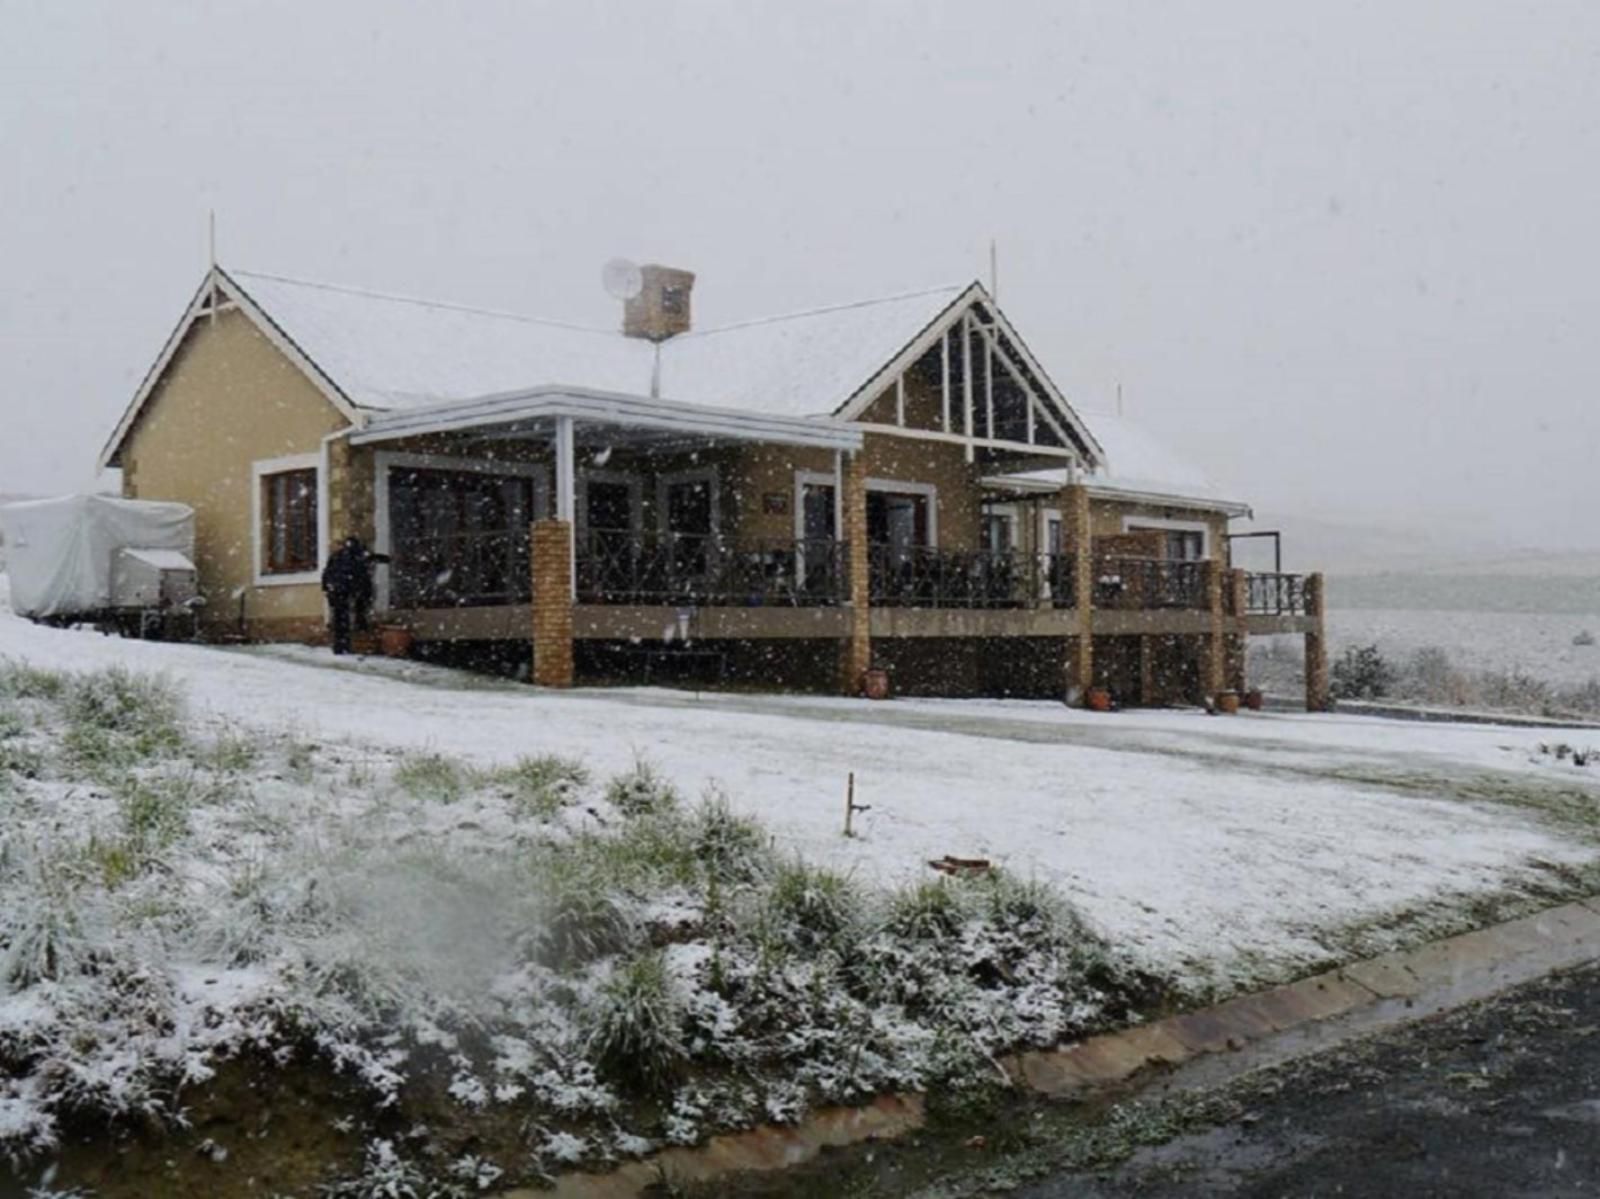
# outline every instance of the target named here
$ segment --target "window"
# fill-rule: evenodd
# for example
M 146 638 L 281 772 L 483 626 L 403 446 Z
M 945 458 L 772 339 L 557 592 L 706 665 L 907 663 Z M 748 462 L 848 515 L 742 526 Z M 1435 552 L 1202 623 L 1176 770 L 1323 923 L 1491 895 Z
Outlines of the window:
M 1164 558 L 1174 561 L 1199 561 L 1206 557 L 1205 534 L 1202 529 L 1178 528 L 1159 525 L 1144 525 L 1132 522 L 1125 522 L 1124 528 L 1126 532 L 1160 532 L 1163 536 Z
M 1011 513 L 987 511 L 981 516 L 980 535 L 980 548 L 986 551 L 1001 553 L 1008 552 L 1015 548 L 1014 527 L 1014 518 Z
M 687 313 L 688 299 L 688 291 L 686 287 L 669 285 L 662 288 L 660 294 L 660 303 L 662 314 L 672 316 L 682 316 Z
M 263 474 L 261 480 L 265 549 L 262 574 L 291 574 L 311 572 L 317 570 L 319 558 L 317 472 L 314 467 Z

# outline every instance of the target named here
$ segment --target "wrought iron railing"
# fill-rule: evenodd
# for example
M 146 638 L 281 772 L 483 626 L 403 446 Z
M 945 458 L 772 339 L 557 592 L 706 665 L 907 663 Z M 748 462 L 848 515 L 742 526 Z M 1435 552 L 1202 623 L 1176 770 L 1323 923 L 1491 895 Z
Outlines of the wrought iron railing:
M 1065 553 L 1045 554 L 1040 563 L 1041 602 L 1055 608 L 1076 608 L 1076 555 Z
M 872 605 L 897 607 L 962 608 L 1005 608 L 1026 606 L 1038 593 L 1039 560 L 1036 555 L 1006 550 L 977 550 L 971 551 L 875 544 L 869 547 L 869 600 Z
M 1093 604 L 1098 609 L 1203 609 L 1207 607 L 1204 571 L 1206 562 L 1139 558 L 1102 558 L 1095 562 Z
M 1252 572 L 1246 575 L 1245 599 L 1247 614 L 1300 615 L 1305 614 L 1305 579 L 1304 575 L 1267 572 L 1258 573 Z
M 389 606 L 395 608 L 432 608 L 478 606 L 529 602 L 531 593 L 530 542 L 527 529 L 395 539 L 389 570 Z
M 576 593 L 579 603 L 608 604 L 758 606 L 821 606 L 839 604 L 845 597 L 845 544 L 831 539 L 752 540 L 710 535 L 640 533 L 629 530 L 590 530 L 576 551 Z

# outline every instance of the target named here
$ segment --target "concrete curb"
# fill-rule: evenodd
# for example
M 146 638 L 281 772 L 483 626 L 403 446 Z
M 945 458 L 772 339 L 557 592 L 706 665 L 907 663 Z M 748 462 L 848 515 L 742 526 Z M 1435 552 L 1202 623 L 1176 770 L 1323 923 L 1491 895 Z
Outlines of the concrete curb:
M 1023 1052 L 1000 1062 L 1014 1082 L 1049 1097 L 1082 1097 L 1134 1086 L 1156 1071 L 1184 1067 L 1198 1086 L 1318 1049 L 1383 1026 L 1416 1019 L 1495 994 L 1554 971 L 1600 959 L 1600 897 L 1590 897 L 1515 920 L 1367 960 L 1199 1010 L 1088 1039 L 1059 1049 Z M 824 1148 L 897 1137 L 921 1127 L 925 1115 L 920 1095 L 887 1095 L 864 1107 L 823 1109 L 796 1126 L 771 1126 L 715 1137 L 701 1147 L 667 1150 L 606 1173 L 575 1173 L 558 1177 L 553 1191 L 515 1190 L 502 1193 L 502 1199 L 632 1199 L 658 1180 L 705 1181 L 740 1172 L 782 1170 L 814 1159 Z

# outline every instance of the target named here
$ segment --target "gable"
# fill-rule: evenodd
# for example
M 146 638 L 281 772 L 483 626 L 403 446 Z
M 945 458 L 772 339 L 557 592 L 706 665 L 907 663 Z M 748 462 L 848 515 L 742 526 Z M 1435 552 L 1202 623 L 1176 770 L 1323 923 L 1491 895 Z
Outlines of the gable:
M 1051 450 L 1073 450 L 1092 468 L 1104 462 L 1104 449 L 1040 365 L 987 292 L 976 282 L 864 383 L 838 414 L 845 419 L 978 441 L 1027 444 Z
M 361 416 L 336 385 L 294 343 L 219 267 L 210 269 L 103 447 L 98 463 L 101 469 L 121 466 L 125 443 L 172 371 L 176 362 L 194 338 L 214 329 L 225 318 L 233 316 L 247 323 L 277 351 L 278 358 L 301 374 L 346 423 L 360 425 Z

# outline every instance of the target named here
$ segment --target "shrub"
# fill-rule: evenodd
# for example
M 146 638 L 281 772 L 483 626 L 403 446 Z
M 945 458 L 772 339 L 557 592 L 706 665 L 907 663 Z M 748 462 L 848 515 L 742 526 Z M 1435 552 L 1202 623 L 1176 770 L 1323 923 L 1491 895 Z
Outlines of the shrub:
M 407 756 L 394 771 L 395 784 L 414 799 L 451 804 L 460 799 L 465 792 L 469 776 L 466 768 L 457 760 L 443 755 L 431 753 Z
M 841 874 L 797 860 L 779 867 L 766 893 L 765 911 L 769 935 L 796 949 L 811 951 L 827 946 L 842 946 L 857 924 L 861 899 L 848 878 Z
M 769 870 L 771 854 L 767 837 L 762 827 L 753 820 L 734 813 L 725 796 L 714 792 L 703 799 L 692 815 L 688 830 L 694 855 L 712 878 L 732 882 L 751 882 Z
M 1583 629 L 1572 638 L 1573 647 L 1593 647 L 1596 643 L 1596 638 L 1594 633 L 1587 629 Z
M 1349 646 L 1332 666 L 1330 678 L 1330 693 L 1337 699 L 1375 699 L 1387 696 L 1395 683 L 1396 673 L 1393 667 L 1383 658 L 1376 645 Z
M 606 884 L 583 859 L 550 864 L 538 883 L 537 917 L 540 923 L 534 935 L 535 957 L 556 969 L 579 965 L 632 948 L 639 941 L 640 927 L 632 906 L 619 890 Z
M 513 765 L 491 772 L 487 777 L 487 782 L 507 788 L 517 807 L 526 815 L 541 819 L 550 819 L 575 800 L 580 789 L 588 783 L 589 777 L 586 767 L 579 761 L 557 755 L 522 756 Z
M 625 1089 L 641 1095 L 657 1095 L 668 1089 L 680 1074 L 687 1054 L 681 1035 L 681 1012 L 662 954 L 653 951 L 631 960 L 612 976 L 603 987 L 588 1040 L 588 1051 L 603 1076 Z
M 896 893 L 891 900 L 886 928 L 894 936 L 915 941 L 938 941 L 952 936 L 959 930 L 963 917 L 955 886 L 942 880 L 920 882 Z
M 680 804 L 680 798 L 675 788 L 663 778 L 652 764 L 643 759 L 637 759 L 630 770 L 613 778 L 608 784 L 605 795 L 608 802 L 622 815 L 629 818 L 662 813 L 675 809 Z

